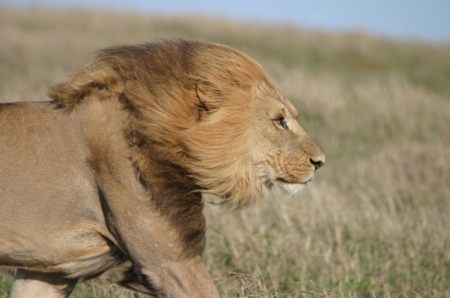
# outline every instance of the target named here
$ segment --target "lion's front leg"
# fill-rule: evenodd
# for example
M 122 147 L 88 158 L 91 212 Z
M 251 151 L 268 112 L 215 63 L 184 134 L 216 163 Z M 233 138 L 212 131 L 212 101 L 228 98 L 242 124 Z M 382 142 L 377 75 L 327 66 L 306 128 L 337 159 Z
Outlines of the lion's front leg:
M 35 272 L 22 269 L 18 269 L 15 276 L 11 294 L 9 298 L 59 298 L 68 297 L 77 283 L 78 279 L 68 279 L 61 276 L 60 274 L 52 273 Z
M 127 288 L 158 297 L 193 298 L 219 298 L 218 293 L 211 278 L 205 268 L 202 261 L 202 254 L 204 242 L 204 219 L 202 212 L 201 196 L 194 194 L 193 202 L 188 201 L 188 195 L 185 195 L 185 203 L 177 201 L 169 207 L 171 212 L 165 213 L 164 208 L 155 203 L 151 196 L 133 176 L 128 175 L 134 179 L 126 179 L 126 168 L 122 168 L 114 177 L 105 171 L 100 176 L 100 195 L 103 209 L 108 227 L 114 236 L 118 245 L 132 263 L 132 267 L 124 273 L 124 278 L 119 284 Z M 153 195 L 160 195 L 156 186 L 153 190 Z M 175 224 L 174 218 L 180 222 L 184 225 Z M 166 200 L 174 202 L 173 197 Z M 123 179 L 120 183 L 117 178 Z
M 125 272 L 124 277 L 118 284 L 130 289 L 158 297 L 189 298 L 219 298 L 218 293 L 211 278 L 203 265 L 201 251 L 191 255 L 185 255 L 186 248 L 179 234 L 179 230 L 174 228 L 168 220 L 157 211 L 142 202 L 128 200 L 130 204 L 117 206 L 111 195 L 107 205 L 110 228 L 119 240 L 119 244 L 126 253 L 132 264 L 131 268 Z M 123 195 L 121 202 L 125 201 Z
M 148 196 L 146 191 L 139 192 L 140 185 L 136 183 L 130 192 L 123 187 L 124 183 L 119 183 L 108 175 L 104 174 L 101 182 L 103 191 L 101 195 L 102 204 L 108 226 L 117 241 L 118 245 L 125 253 L 133 265 L 125 274 L 123 280 L 118 283 L 127 288 L 158 297 L 179 297 L 214 298 L 219 296 L 212 280 L 205 268 L 202 261 L 202 250 L 198 249 L 192 250 L 184 237 L 194 238 L 195 234 L 184 234 L 179 228 L 174 225 L 169 216 L 163 213 Z M 189 205 L 184 205 L 183 212 L 191 210 Z M 203 223 L 201 222 L 200 236 L 203 237 Z M 199 213 L 195 212 L 193 216 L 202 216 L 200 207 Z M 185 227 L 187 231 L 198 231 L 192 228 Z M 183 217 L 182 212 L 177 212 L 178 217 Z

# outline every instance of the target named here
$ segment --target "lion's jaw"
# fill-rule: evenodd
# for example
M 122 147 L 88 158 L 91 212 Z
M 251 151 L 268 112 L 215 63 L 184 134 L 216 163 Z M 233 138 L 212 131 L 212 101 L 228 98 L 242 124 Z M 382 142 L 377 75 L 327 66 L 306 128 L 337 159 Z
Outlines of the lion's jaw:
M 282 190 L 283 190 L 285 194 L 287 194 L 290 198 L 295 197 L 301 193 L 304 189 L 306 187 L 306 183 L 290 183 L 278 182 L 278 180 L 274 180 L 276 181 L 276 185 Z
M 314 172 L 312 171 L 308 178 L 301 178 L 304 179 L 299 181 L 297 180 L 288 180 L 279 176 L 280 177 L 273 179 L 273 184 L 280 188 L 287 195 L 292 198 L 297 196 L 304 190 L 307 185 L 307 183 L 311 181 L 312 180 L 314 176 Z

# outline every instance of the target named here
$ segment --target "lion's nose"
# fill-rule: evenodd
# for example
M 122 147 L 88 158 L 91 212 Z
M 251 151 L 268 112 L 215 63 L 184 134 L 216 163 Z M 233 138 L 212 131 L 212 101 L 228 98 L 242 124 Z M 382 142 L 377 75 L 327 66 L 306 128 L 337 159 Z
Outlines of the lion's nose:
M 314 158 L 316 159 L 310 158 L 310 162 L 314 165 L 315 169 L 316 170 L 323 166 L 325 162 L 325 158 L 324 157 L 320 157 L 318 158 Z

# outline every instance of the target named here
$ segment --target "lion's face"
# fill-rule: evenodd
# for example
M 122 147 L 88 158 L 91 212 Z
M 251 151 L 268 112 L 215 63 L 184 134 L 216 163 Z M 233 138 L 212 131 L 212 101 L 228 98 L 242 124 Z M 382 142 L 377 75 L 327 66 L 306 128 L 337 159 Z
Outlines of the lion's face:
M 315 171 L 323 165 L 325 161 L 325 156 L 321 149 L 310 137 L 300 124 L 298 120 L 298 114 L 294 106 L 277 91 L 269 88 L 259 88 L 254 92 L 255 96 L 252 101 L 253 115 L 256 115 L 250 120 L 254 122 L 250 127 L 252 137 L 255 137 L 255 145 L 252 149 L 254 161 L 260 175 L 263 175 L 265 184 L 269 186 L 275 185 L 291 196 L 295 196 L 301 192 L 309 181 L 313 179 Z

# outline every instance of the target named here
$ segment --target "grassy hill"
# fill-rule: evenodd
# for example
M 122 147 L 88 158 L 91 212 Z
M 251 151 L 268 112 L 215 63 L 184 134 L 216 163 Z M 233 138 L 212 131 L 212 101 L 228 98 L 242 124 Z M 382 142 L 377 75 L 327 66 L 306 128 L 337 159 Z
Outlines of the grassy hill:
M 237 23 L 195 16 L 169 18 L 128 13 L 75 10 L 19 9 L 0 7 L 0 102 L 46 100 L 46 87 L 64 79 L 76 68 L 88 62 L 98 49 L 117 44 L 143 43 L 157 39 L 177 37 L 223 43 L 243 51 L 261 63 L 282 93 L 294 103 L 299 110 L 301 123 L 327 154 L 327 163 L 302 195 L 292 201 L 278 194 L 243 212 L 235 212 L 211 205 L 207 205 L 208 242 L 204 258 L 206 265 L 223 297 L 450 297 L 450 47 L 391 40 L 356 32 L 338 35 L 287 27 Z M 78 285 L 73 297 L 141 297 L 110 283 L 120 277 L 120 271 L 114 271 Z M 11 285 L 12 270 L 0 269 L 0 297 L 6 297 Z

